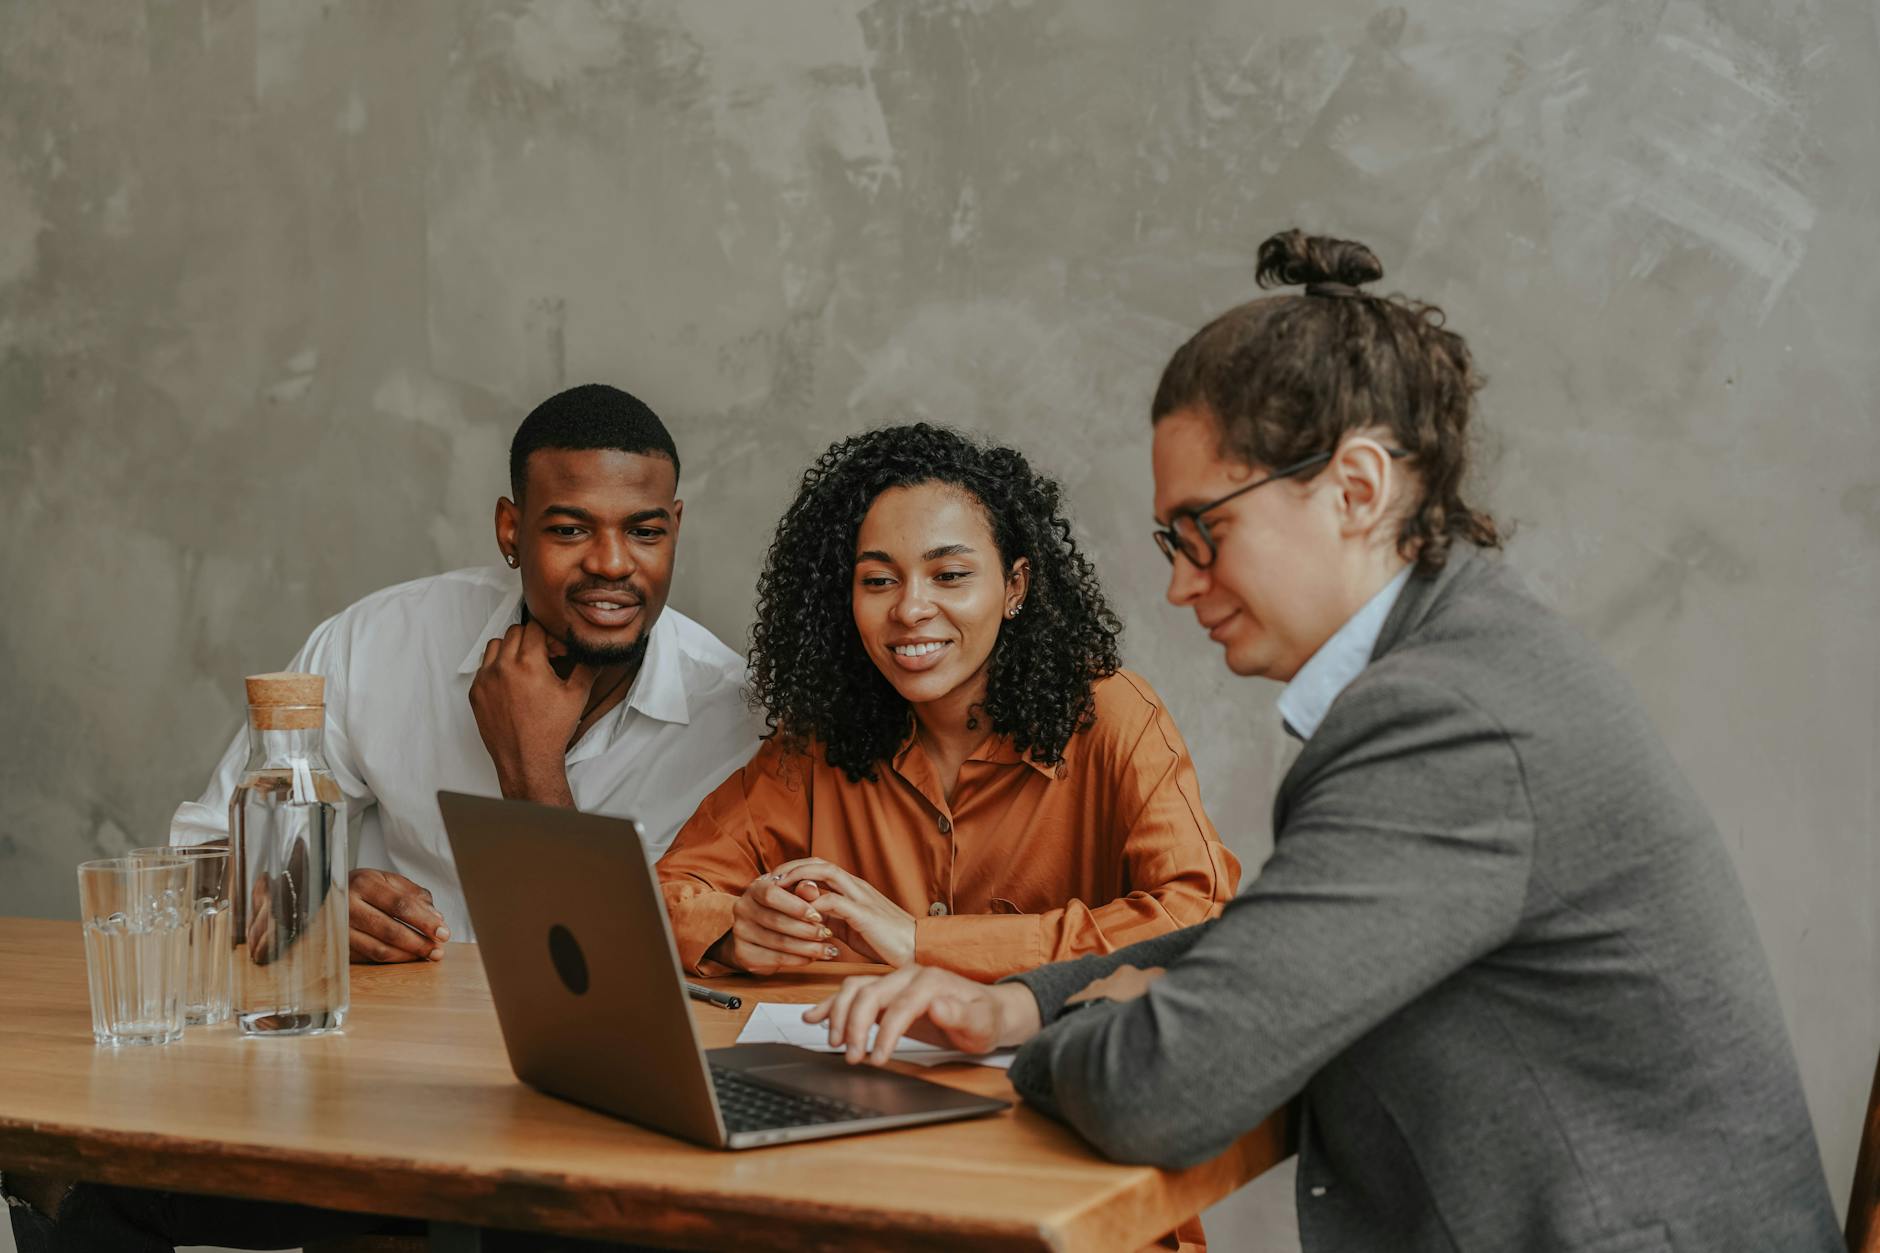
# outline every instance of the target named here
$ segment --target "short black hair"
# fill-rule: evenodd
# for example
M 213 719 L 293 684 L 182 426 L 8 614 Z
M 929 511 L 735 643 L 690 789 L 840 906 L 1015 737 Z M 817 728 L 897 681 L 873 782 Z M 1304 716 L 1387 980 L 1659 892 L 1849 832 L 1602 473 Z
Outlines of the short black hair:
M 636 396 L 606 384 L 592 383 L 569 388 L 540 403 L 520 424 L 511 442 L 509 466 L 513 498 L 522 498 L 528 455 L 539 450 L 614 450 L 643 455 L 661 456 L 673 463 L 676 479 L 681 461 L 667 427 L 653 410 Z

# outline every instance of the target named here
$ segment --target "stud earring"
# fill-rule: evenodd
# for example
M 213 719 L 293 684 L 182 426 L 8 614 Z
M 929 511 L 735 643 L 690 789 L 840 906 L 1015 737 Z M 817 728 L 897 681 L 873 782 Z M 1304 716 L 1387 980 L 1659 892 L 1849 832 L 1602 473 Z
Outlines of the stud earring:
M 1019 605 L 1014 605 L 1008 608 L 1006 616 L 1009 619 L 1016 617 L 1023 603 Z
M 510 568 L 517 568 L 519 563 L 517 557 L 512 553 L 505 553 L 505 561 Z

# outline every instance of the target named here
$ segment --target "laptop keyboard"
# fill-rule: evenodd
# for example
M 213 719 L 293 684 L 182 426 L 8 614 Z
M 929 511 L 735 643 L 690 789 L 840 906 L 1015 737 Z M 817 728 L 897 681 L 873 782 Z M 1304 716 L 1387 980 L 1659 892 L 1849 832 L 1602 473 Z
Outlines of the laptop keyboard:
M 753 1081 L 739 1072 L 712 1065 L 710 1069 L 721 1112 L 728 1132 L 752 1131 L 842 1122 L 875 1116 L 876 1112 L 836 1100 L 804 1093 L 788 1092 Z

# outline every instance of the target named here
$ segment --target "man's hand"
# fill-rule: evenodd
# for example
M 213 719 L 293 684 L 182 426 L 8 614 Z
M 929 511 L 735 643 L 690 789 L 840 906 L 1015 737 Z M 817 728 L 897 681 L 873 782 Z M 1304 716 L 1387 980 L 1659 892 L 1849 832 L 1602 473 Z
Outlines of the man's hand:
M 827 1022 L 830 1045 L 844 1048 L 846 1061 L 885 1065 L 903 1035 L 974 1054 L 1024 1043 L 1041 1031 L 1041 1019 L 1033 993 L 1021 983 L 986 986 L 949 971 L 914 965 L 883 976 L 850 976 L 837 993 L 804 1013 L 805 1022 Z M 873 1049 L 868 1049 L 870 1028 L 876 1028 Z
M 885 964 L 902 967 L 914 961 L 916 930 L 915 919 L 862 878 L 821 858 L 803 858 L 783 864 L 770 877 L 781 886 L 794 890 L 806 883 L 815 883 L 820 890 L 813 896 L 815 907 L 823 916 L 844 922 L 857 949 Z
M 509 627 L 502 638 L 489 641 L 480 667 L 471 684 L 469 698 L 482 740 L 492 760 L 503 796 L 568 806 L 574 804 L 566 777 L 565 755 L 591 694 L 596 671 L 577 663 L 563 680 L 551 665 L 548 636 L 537 622 Z
M 362 868 L 352 872 L 349 884 L 350 951 L 352 962 L 391 963 L 442 959 L 449 932 L 440 913 L 435 909 L 430 892 L 402 875 L 383 870 Z
M 800 967 L 818 960 L 834 958 L 838 952 L 820 909 L 821 901 L 813 904 L 775 881 L 774 875 L 763 875 L 754 880 L 734 904 L 733 928 L 710 949 L 708 957 L 756 975 L 769 975 L 785 968 Z

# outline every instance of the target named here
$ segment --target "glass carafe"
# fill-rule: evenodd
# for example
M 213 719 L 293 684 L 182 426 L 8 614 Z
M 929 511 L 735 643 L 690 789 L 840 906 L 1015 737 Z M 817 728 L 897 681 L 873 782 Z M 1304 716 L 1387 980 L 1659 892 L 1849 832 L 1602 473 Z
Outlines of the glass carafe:
M 230 802 L 233 932 L 232 1014 L 244 1035 L 256 1036 L 319 1034 L 341 1028 L 349 1006 L 348 858 L 345 803 L 323 757 L 323 677 L 303 674 L 274 674 L 248 677 L 250 758 Z

